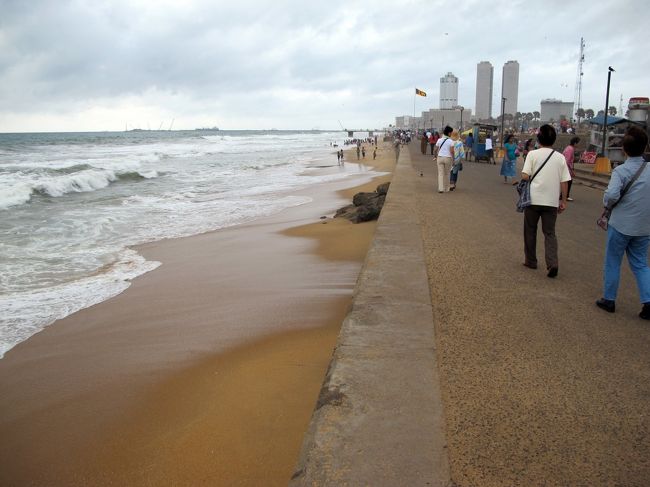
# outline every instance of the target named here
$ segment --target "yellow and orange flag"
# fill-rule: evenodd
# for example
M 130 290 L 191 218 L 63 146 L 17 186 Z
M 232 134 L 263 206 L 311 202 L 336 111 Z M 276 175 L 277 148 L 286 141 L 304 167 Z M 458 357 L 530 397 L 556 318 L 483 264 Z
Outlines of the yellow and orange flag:
M 418 89 L 419 88 L 415 88 L 415 94 L 420 96 L 427 97 L 426 92 L 423 91 Z

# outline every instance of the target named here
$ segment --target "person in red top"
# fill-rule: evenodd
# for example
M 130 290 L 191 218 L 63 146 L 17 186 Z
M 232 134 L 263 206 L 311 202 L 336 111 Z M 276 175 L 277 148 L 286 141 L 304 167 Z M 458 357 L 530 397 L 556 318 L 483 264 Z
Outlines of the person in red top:
M 565 148 L 563 152 L 570 175 L 572 179 L 568 183 L 567 197 L 567 201 L 574 201 L 570 196 L 570 192 L 573 178 L 575 177 L 574 167 L 575 151 L 575 147 L 580 141 L 580 137 L 574 137 L 570 140 L 570 144 Z

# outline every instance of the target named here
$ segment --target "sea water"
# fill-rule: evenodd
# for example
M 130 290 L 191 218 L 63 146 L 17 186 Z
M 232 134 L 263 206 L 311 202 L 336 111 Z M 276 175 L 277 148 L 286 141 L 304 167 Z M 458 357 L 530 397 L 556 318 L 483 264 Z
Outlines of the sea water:
M 310 201 L 309 197 L 292 195 L 296 190 L 327 181 L 348 177 L 354 173 L 344 170 L 327 173 L 309 170 L 320 163 L 331 164 L 334 159 L 332 143 L 342 143 L 345 134 L 341 132 L 246 131 L 134 131 L 117 133 L 0 134 L 0 358 L 8 350 L 58 319 L 119 294 L 129 286 L 130 280 L 157 267 L 160 263 L 147 261 L 129 246 L 169 238 L 193 235 L 254 220 Z

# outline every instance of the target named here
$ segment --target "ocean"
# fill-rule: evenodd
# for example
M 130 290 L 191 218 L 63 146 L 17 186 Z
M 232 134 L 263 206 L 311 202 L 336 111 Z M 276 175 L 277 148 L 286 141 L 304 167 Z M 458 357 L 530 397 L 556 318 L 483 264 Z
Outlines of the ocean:
M 130 247 L 167 238 L 188 236 L 239 224 L 277 213 L 287 208 L 308 203 L 310 198 L 292 194 L 311 185 L 350 177 L 359 172 L 345 167 L 331 171 L 318 171 L 319 166 L 336 166 L 333 143 L 342 144 L 346 134 L 341 132 L 294 131 L 134 131 L 130 132 L 78 133 L 0 134 L 0 358 L 10 349 L 60 318 L 114 296 L 127 289 L 132 279 L 157 267 L 160 263 L 147 261 Z

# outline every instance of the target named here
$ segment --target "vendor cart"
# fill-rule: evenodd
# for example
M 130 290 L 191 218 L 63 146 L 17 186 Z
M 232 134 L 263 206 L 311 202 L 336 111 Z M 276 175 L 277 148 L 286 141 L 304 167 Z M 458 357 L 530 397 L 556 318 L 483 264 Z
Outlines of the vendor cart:
M 496 133 L 497 126 L 488 124 L 475 123 L 473 127 L 473 142 L 472 153 L 474 157 L 474 161 L 477 162 L 484 160 L 489 163 L 490 162 L 490 158 L 485 148 L 485 142 L 487 135 Z M 494 147 L 494 138 L 493 140 L 493 149 Z

